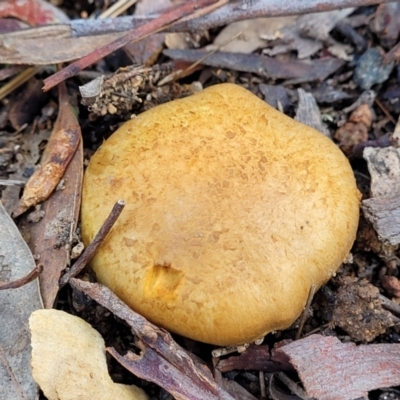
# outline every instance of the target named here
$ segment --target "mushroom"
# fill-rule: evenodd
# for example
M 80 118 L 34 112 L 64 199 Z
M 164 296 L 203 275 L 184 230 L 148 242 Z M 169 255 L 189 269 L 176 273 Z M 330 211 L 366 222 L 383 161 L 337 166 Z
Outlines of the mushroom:
M 130 386 L 113 382 L 107 371 L 106 352 L 104 341 L 100 334 L 82 319 L 59 310 L 49 309 L 42 309 L 32 313 L 29 320 L 32 348 L 32 356 L 31 363 L 33 376 L 48 400 L 67 400 L 86 399 L 107 400 L 111 399 L 128 400 L 149 400 L 147 396 L 142 389 L 132 385 Z
M 255 340 L 272 331 L 289 327 L 302 312 L 312 285 L 321 286 L 334 274 L 351 249 L 358 225 L 360 195 L 350 166 L 346 158 L 332 141 L 317 131 L 290 118 L 272 108 L 244 88 L 231 84 L 219 84 L 189 97 L 158 106 L 123 124 L 94 154 L 85 173 L 82 203 L 82 234 L 85 245 L 91 241 L 117 199 L 125 199 L 126 206 L 119 219 L 90 264 L 100 281 L 112 290 L 133 309 L 155 323 L 171 331 L 196 340 L 218 345 L 235 345 Z

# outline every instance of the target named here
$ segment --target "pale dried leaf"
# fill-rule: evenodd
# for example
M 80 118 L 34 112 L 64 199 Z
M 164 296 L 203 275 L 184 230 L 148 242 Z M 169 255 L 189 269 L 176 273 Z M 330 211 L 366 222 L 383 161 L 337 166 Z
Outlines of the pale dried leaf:
M 114 383 L 108 373 L 107 369 L 104 340 L 99 333 L 83 320 L 59 310 L 50 309 L 35 311 L 29 319 L 32 341 L 32 371 L 34 378 L 43 391 L 48 400 L 67 400 L 86 399 L 107 400 L 111 399 L 128 400 L 148 400 L 147 395 L 140 389 L 134 386 L 130 386 Z

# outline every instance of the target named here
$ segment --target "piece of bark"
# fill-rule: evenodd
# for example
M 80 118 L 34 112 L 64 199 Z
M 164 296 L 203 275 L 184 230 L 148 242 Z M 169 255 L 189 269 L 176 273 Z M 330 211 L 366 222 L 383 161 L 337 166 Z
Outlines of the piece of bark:
M 383 309 L 381 301 L 379 297 L 379 289 L 375 286 L 371 285 L 366 279 L 358 280 L 357 278 L 345 277 L 342 284 L 337 293 L 333 312 L 332 323 L 346 331 L 355 341 L 369 342 L 373 340 L 379 335 L 385 333 L 386 329 L 394 325 L 393 317 L 391 313 Z
M 400 31 L 400 2 L 389 2 L 389 3 L 380 5 L 377 9 L 375 14 L 369 25 L 372 32 L 373 32 L 377 35 L 381 42 L 386 48 L 390 48 L 395 45 L 399 35 Z
M 73 157 L 81 140 L 81 130 L 76 116 L 69 102 L 69 97 L 66 91 L 65 84 L 59 87 L 59 112 L 58 117 L 54 125 L 53 131 L 42 157 L 41 165 L 39 167 L 30 178 L 26 184 L 22 197 L 13 212 L 13 217 L 17 217 L 26 211 L 31 207 L 47 199 L 55 189 L 59 183 L 69 163 Z
M 400 243 L 400 150 L 391 146 L 383 148 L 374 148 L 368 147 L 364 149 L 363 155 L 367 162 L 369 171 L 371 175 L 371 198 L 362 201 L 362 208 L 365 216 L 373 225 L 378 234 L 380 240 L 391 245 L 396 245 Z
M 307 61 L 292 60 L 284 61 L 274 58 L 252 54 L 231 53 L 217 52 L 207 57 L 208 52 L 201 50 L 164 50 L 164 54 L 173 59 L 178 59 L 190 62 L 195 62 L 204 57 L 203 65 L 234 70 L 239 71 L 253 73 L 273 79 L 296 79 L 297 82 L 322 81 L 335 72 L 346 63 L 342 60 L 330 57 Z
M 320 335 L 312 335 L 308 337 L 291 343 L 277 350 L 287 355 L 298 373 L 309 397 L 327 400 L 348 400 L 367 396 L 370 390 L 400 385 L 400 344 L 374 344 L 357 346 L 353 343 L 342 343 L 335 337 L 324 337 Z
M 43 202 L 42 209 L 44 212 L 44 217 L 39 221 L 35 223 L 29 223 L 25 218 L 22 222 L 22 229 L 33 253 L 39 258 L 39 262 L 43 265 L 44 270 L 39 279 L 41 291 L 45 308 L 52 308 L 59 289 L 59 281 L 62 271 L 70 264 L 70 251 L 74 233 L 76 228 L 79 214 L 81 197 L 81 190 L 83 174 L 83 148 L 81 140 L 78 148 L 74 155 L 65 172 L 63 180 L 63 188 L 54 192 L 47 201 Z
M 268 346 L 262 346 L 250 345 L 244 352 L 237 356 L 232 356 L 228 358 L 219 360 L 216 366 L 217 369 L 222 372 L 228 372 L 234 370 L 259 370 L 269 372 L 273 372 L 292 369 L 286 358 L 282 357 L 271 357 L 270 351 Z
M 157 327 L 149 322 L 143 317 L 132 310 L 107 288 L 99 284 L 94 284 L 76 279 L 71 279 L 70 284 L 75 288 L 82 291 L 87 295 L 108 309 L 115 315 L 127 322 L 133 332 L 140 339 L 142 352 L 140 356 L 129 353 L 124 357 L 120 355 L 114 350 L 109 349 L 109 352 L 131 370 L 136 370 L 135 374 L 142 376 L 147 380 L 153 381 L 167 389 L 172 390 L 176 399 L 223 400 L 233 400 L 233 397 L 216 384 L 210 370 L 193 358 L 173 340 L 169 333 Z M 188 392 L 193 393 L 192 397 L 185 397 Z M 177 382 L 176 386 L 171 382 Z
M 303 89 L 299 88 L 298 91 L 299 100 L 297 109 L 296 111 L 295 120 L 303 123 L 319 131 L 326 136 L 330 137 L 330 132 L 323 123 L 322 120 L 320 111 L 316 101 L 312 94 L 304 91 Z

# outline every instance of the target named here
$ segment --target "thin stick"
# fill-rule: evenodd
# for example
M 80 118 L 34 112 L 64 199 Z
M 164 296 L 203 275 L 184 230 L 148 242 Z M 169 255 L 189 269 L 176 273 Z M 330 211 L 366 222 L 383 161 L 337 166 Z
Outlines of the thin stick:
M 260 369 L 259 374 L 260 390 L 261 398 L 262 400 L 267 399 L 266 387 L 265 382 L 264 371 L 261 371 Z
M 93 257 L 95 253 L 106 237 L 115 223 L 122 211 L 126 203 L 122 200 L 118 200 L 113 207 L 109 215 L 92 241 L 69 271 L 66 272 L 61 278 L 59 282 L 60 288 L 66 285 L 70 279 L 76 276 L 80 273 Z
M 38 277 L 43 270 L 43 265 L 39 264 L 28 274 L 24 277 L 10 282 L 0 282 L 0 290 L 10 289 L 14 289 L 19 288 L 29 283 Z
M 300 398 L 304 400 L 311 400 L 306 394 L 304 390 L 298 385 L 290 379 L 287 375 L 282 372 L 278 372 L 276 375 L 290 390 Z
M 389 299 L 382 295 L 378 295 L 379 299 L 381 302 L 382 306 L 388 310 L 389 311 L 397 315 L 400 315 L 400 306 Z
M 310 289 L 310 290 L 306 305 L 302 315 L 300 323 L 295 339 L 298 340 L 301 336 L 304 326 L 305 322 L 307 318 L 309 309 L 311 305 L 311 303 L 315 294 L 316 289 L 316 285 L 312 285 Z
M 47 91 L 61 82 L 73 76 L 85 68 L 124 46 L 129 43 L 137 41 L 147 36 L 158 32 L 164 29 L 172 23 L 182 18 L 191 14 L 199 8 L 214 4 L 218 0 L 192 0 L 194 1 L 185 2 L 177 6 L 173 6 L 167 9 L 161 16 L 130 31 L 125 35 L 102 47 L 76 61 L 44 80 L 44 85 L 43 90 Z
M 0 90 L 0 100 L 7 96 L 9 94 L 23 84 L 33 77 L 36 73 L 40 72 L 43 68 L 44 67 L 38 66 L 36 67 L 30 67 L 21 72 L 10 81 L 2 86 Z
M 137 0 L 119 0 L 106 10 L 100 14 L 99 18 L 101 19 L 118 16 L 119 15 L 125 11 L 137 2 Z

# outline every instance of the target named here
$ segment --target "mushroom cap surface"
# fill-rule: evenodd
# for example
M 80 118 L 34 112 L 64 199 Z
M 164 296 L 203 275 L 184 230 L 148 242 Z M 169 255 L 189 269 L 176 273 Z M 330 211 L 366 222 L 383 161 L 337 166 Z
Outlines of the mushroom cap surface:
M 124 199 L 126 206 L 112 230 L 97 252 L 91 264 L 99 279 L 131 307 L 154 323 L 192 339 L 219 345 L 235 345 L 258 339 L 269 332 L 289 327 L 302 311 L 312 285 L 319 287 L 331 277 L 348 254 L 355 238 L 359 214 L 359 196 L 352 170 L 346 158 L 334 143 L 319 132 L 282 114 L 245 89 L 233 84 L 223 84 L 210 87 L 195 95 L 158 106 L 125 123 L 94 154 L 85 173 L 82 204 L 82 234 L 85 245 L 90 243 L 117 200 Z

